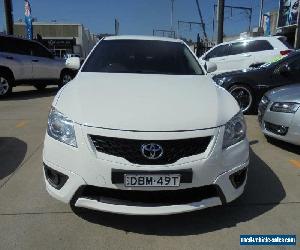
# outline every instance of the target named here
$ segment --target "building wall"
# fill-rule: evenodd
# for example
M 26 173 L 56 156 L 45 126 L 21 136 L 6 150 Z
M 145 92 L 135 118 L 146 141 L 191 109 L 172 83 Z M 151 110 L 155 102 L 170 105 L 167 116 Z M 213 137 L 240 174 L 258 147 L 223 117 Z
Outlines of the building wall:
M 78 27 L 81 25 L 69 25 L 41 24 L 37 24 L 33 23 L 33 29 L 34 37 L 36 37 L 38 33 L 39 34 L 43 37 L 77 37 L 78 35 Z M 24 37 L 25 35 L 25 24 L 23 23 L 15 23 L 14 27 L 14 31 L 15 35 Z
M 41 35 L 43 39 L 52 40 L 71 40 L 75 39 L 76 43 L 73 48 L 71 52 L 69 48 L 67 48 L 67 53 L 72 53 L 80 54 L 81 57 L 86 58 L 92 48 L 96 43 L 94 36 L 90 34 L 89 30 L 84 28 L 84 26 L 80 24 L 67 24 L 49 23 L 45 23 L 33 22 L 33 29 L 34 37 L 37 37 L 37 34 Z M 14 28 L 15 26 L 14 35 L 22 37 L 26 37 L 25 30 L 25 23 L 19 22 L 14 24 Z M 59 52 L 55 54 L 63 54 Z

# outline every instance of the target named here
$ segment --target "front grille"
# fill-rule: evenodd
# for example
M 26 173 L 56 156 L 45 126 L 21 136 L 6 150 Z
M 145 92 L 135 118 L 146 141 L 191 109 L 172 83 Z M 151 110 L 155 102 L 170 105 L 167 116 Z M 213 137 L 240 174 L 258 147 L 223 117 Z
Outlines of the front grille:
M 281 125 L 277 125 L 272 123 L 266 122 L 265 123 L 265 129 L 268 131 L 273 133 L 277 135 L 285 136 L 288 132 L 288 129 L 290 128 Z
M 95 200 L 99 202 L 118 205 L 117 204 L 136 206 L 146 206 L 150 204 L 153 206 L 160 206 L 175 205 L 186 204 L 199 201 L 210 198 L 215 197 L 219 197 L 222 202 L 226 202 L 223 193 L 217 185 L 202 186 L 204 187 L 177 190 L 151 191 L 124 190 L 103 188 L 92 186 L 82 186 L 76 193 L 73 199 L 76 200 L 80 197 Z
M 211 140 L 211 136 L 206 137 L 186 139 L 174 140 L 162 140 L 152 141 L 140 140 L 126 139 L 106 137 L 100 136 L 90 135 L 91 140 L 95 147 L 97 151 L 103 153 L 123 158 L 134 164 L 147 165 L 162 165 L 175 163 L 177 161 L 182 158 L 191 156 L 199 154 L 205 152 Z M 153 143 L 157 144 L 161 146 L 163 150 L 163 155 L 158 159 L 147 159 L 142 153 L 141 146 L 149 143 Z

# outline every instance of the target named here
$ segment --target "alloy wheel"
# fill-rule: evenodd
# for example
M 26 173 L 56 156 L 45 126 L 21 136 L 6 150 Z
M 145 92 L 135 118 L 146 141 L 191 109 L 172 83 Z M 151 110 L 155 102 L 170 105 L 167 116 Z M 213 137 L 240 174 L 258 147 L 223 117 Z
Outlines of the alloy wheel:
M 66 73 L 63 77 L 62 81 L 63 85 L 64 85 L 71 81 L 72 79 L 71 75 L 67 74 Z
M 9 90 L 9 84 L 8 80 L 3 77 L 0 77 L 0 95 L 5 95 Z

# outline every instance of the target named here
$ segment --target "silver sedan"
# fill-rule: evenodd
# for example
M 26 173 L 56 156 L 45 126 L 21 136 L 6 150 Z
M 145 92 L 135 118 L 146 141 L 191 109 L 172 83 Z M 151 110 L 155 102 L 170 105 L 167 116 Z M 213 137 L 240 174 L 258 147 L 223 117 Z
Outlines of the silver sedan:
M 258 114 L 260 125 L 261 123 L 262 132 L 267 136 L 284 141 L 297 145 L 300 145 L 300 84 L 296 84 L 292 85 L 286 86 L 272 90 L 266 93 L 262 99 L 259 105 L 259 114 Z

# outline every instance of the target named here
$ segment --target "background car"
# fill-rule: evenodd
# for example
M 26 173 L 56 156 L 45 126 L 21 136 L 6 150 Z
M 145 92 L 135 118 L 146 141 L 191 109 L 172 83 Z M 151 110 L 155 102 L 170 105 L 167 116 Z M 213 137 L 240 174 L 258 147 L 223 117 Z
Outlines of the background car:
M 244 113 L 250 113 L 253 111 L 257 110 L 257 106 L 264 93 L 274 88 L 289 84 L 291 84 L 299 82 L 300 76 L 300 52 L 293 52 L 276 62 L 265 64 L 258 68 L 231 72 L 220 74 L 213 76 L 214 81 L 219 85 L 226 89 L 235 97 Z
M 32 84 L 39 90 L 45 89 L 48 84 L 56 84 L 60 86 L 64 85 L 74 77 L 75 72 L 67 68 L 65 64 L 65 60 L 56 59 L 52 53 L 48 49 L 38 42 L 9 36 L 4 36 L 0 35 L 0 98 L 7 96 L 11 93 L 14 86 L 21 84 Z
M 257 37 L 253 38 L 239 39 L 234 41 L 222 43 L 216 46 L 211 49 L 200 58 L 204 62 L 213 62 L 217 64 L 217 69 L 216 73 L 228 72 L 238 70 L 246 69 L 250 67 L 256 67 L 261 65 L 270 61 L 277 56 L 286 55 L 294 49 L 286 42 L 286 38 L 281 36 L 276 37 Z
M 262 131 L 266 136 L 274 138 L 291 143 L 296 145 L 300 145 L 300 84 L 296 84 L 275 89 L 265 94 L 259 106 L 259 121 L 261 125 Z

